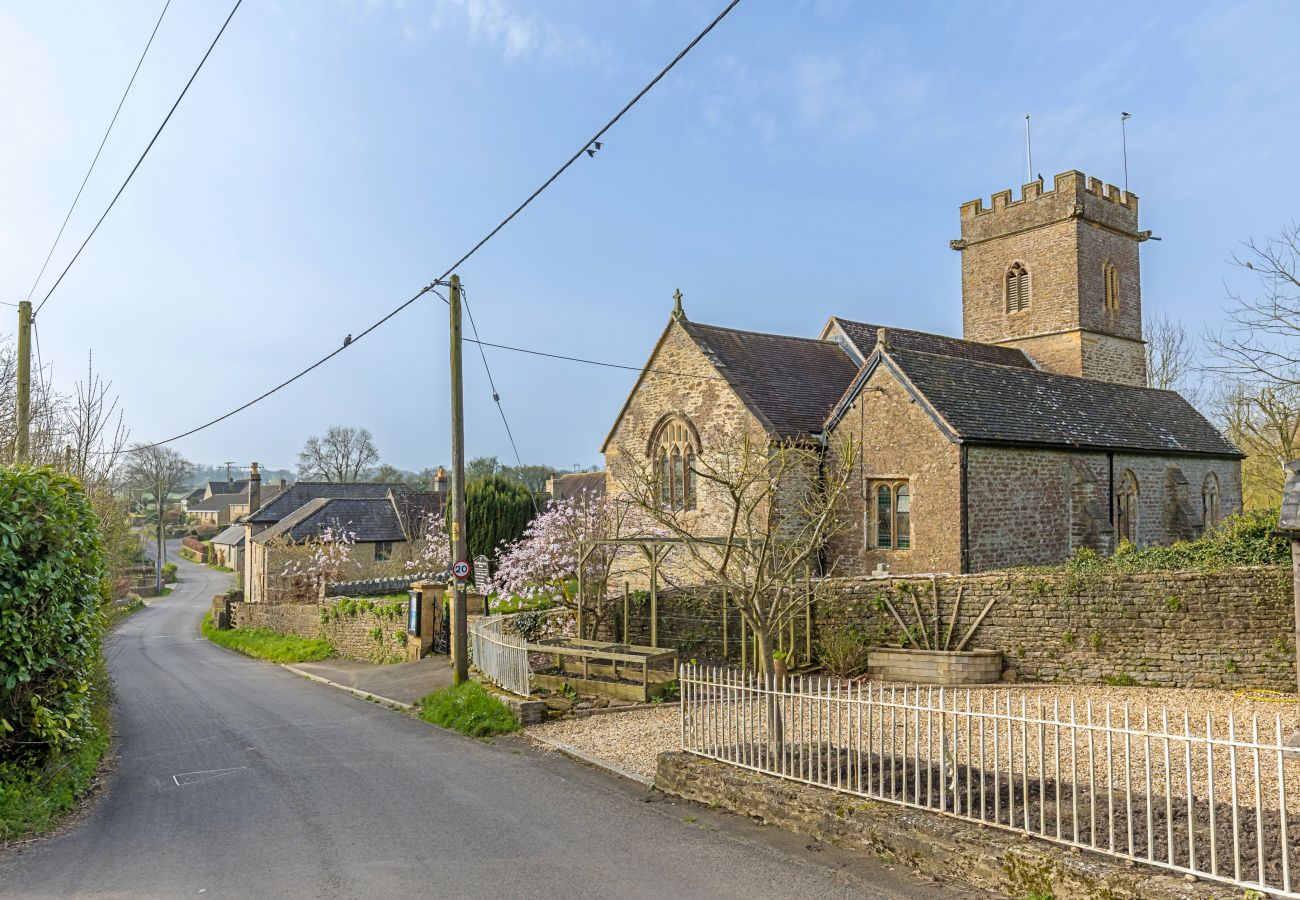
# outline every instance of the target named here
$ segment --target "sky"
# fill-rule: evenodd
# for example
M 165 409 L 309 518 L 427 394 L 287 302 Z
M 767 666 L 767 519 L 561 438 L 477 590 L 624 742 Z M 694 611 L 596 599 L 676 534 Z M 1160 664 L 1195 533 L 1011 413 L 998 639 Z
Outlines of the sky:
M 1122 185 L 1120 111 L 1128 111 L 1128 180 L 1156 237 L 1142 246 L 1143 309 L 1177 318 L 1196 334 L 1219 326 L 1228 289 L 1251 287 L 1229 260 L 1244 239 L 1273 234 L 1300 215 L 1300 55 L 1294 52 L 1300 6 L 1293 3 L 1088 3 L 885 3 L 746 0 L 608 134 L 596 158 L 584 157 L 459 271 L 483 340 L 634 366 L 644 365 L 681 289 L 690 319 L 744 329 L 815 336 L 831 315 L 960 335 L 959 204 L 1025 183 L 1024 115 L 1033 116 L 1033 168 L 1047 178 L 1071 168 Z M 723 0 L 405 0 L 246 0 L 144 164 L 37 319 L 41 358 L 57 388 L 72 390 L 90 356 L 120 396 L 133 439 L 152 442 L 236 408 L 343 343 L 434 279 L 541 183 L 721 9 Z M 161 0 L 97 4 L 0 2 L 0 173 L 0 302 L 27 296 L 161 8 Z M 292 467 L 305 438 L 336 424 L 370 428 L 385 462 L 414 470 L 449 460 L 448 308 L 429 294 L 310 375 L 237 416 L 173 445 L 191 460 Z M 486 350 L 523 461 L 563 469 L 600 463 L 599 450 L 636 373 Z M 40 301 L 117 190 L 229 12 L 227 3 L 174 0 L 48 271 L 32 297 Z M 465 345 L 466 453 L 514 458 L 475 348 Z M 13 334 L 12 307 L 0 306 L 0 340 Z

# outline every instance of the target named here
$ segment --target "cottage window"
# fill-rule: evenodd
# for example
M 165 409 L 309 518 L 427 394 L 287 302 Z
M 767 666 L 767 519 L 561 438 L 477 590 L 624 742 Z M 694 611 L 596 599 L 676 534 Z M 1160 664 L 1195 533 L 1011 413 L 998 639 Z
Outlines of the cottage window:
M 659 502 L 664 508 L 676 511 L 694 509 L 696 505 L 696 478 L 695 469 L 698 450 L 698 440 L 694 429 L 682 416 L 674 416 L 663 421 L 655 429 L 653 439 L 654 469 L 657 478 Z
M 374 544 L 374 557 L 376 561 L 385 561 L 391 558 L 393 547 L 393 542 L 389 541 L 381 541 Z
M 1118 268 L 1108 259 L 1103 269 L 1104 287 L 1104 307 L 1106 311 L 1114 313 L 1119 311 L 1120 297 Z
M 1115 509 L 1116 517 L 1115 525 L 1118 539 L 1138 544 L 1139 508 L 1139 490 L 1137 478 L 1131 470 L 1125 470 L 1121 477 L 1117 488 Z
M 1016 262 L 1007 271 L 1005 278 L 1006 308 L 1008 313 L 1022 312 L 1030 308 L 1030 287 L 1029 272 L 1023 264 Z
M 1213 473 L 1208 473 L 1204 479 L 1202 492 L 1203 520 L 1205 531 L 1211 530 L 1218 525 L 1220 518 L 1219 482 L 1217 476 Z
M 907 482 L 878 482 L 873 485 L 874 509 L 874 546 L 879 549 L 890 549 L 903 550 L 910 549 L 910 490 Z

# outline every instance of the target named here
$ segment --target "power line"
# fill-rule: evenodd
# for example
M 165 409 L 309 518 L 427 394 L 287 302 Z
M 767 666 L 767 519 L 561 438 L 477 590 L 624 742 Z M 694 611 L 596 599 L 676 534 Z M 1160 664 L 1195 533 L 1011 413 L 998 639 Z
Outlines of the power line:
M 122 95 L 86 174 L 65 217 L 43 264 L 27 295 L 30 300 L 46 269 L 99 158 L 147 54 L 170 4 L 170 0 L 166 1 Z
M 37 306 L 34 314 L 39 313 L 78 258 L 114 206 L 166 126 L 223 34 L 234 15 L 242 3 L 242 0 L 236 0 L 232 8 L 212 42 L 150 141 L 107 207 L 51 288 Z
M 372 332 L 438 286 L 445 285 L 445 279 L 499 232 L 545 190 L 642 98 L 738 5 L 740 0 L 732 1 L 591 138 L 536 190 L 435 280 L 345 343 L 252 400 L 223 415 L 185 432 L 145 446 L 145 448 L 171 443 L 210 427 L 250 407 L 300 379 Z
M 483 341 L 463 337 L 466 342 L 477 343 L 482 347 L 490 347 L 530 355 L 583 364 L 629 371 L 640 372 L 701 380 L 714 380 L 727 381 L 722 376 L 693 373 L 684 373 L 648 367 L 613 363 L 513 346 Z

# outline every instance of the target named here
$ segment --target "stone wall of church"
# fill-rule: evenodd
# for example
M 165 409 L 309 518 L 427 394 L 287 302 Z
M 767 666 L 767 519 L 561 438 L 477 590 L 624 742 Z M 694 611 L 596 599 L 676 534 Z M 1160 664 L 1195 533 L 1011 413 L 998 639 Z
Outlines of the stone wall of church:
M 973 447 L 969 449 L 967 498 L 969 529 L 968 571 L 977 572 L 1018 566 L 1058 564 L 1084 546 L 1104 553 L 1113 547 L 1113 535 L 1108 537 L 1112 493 L 1126 469 L 1132 471 L 1139 485 L 1137 544 L 1144 546 L 1197 537 L 1201 531 L 1202 489 L 1211 472 L 1218 480 L 1220 513 L 1224 516 L 1241 508 L 1240 466 L 1233 460 L 1193 457 L 1167 457 L 1115 454 L 1112 473 L 1108 454 L 994 447 Z
M 844 528 L 831 543 L 828 556 L 833 574 L 867 574 L 883 563 L 893 573 L 960 571 L 960 450 L 939 429 L 886 366 L 879 366 L 832 434 L 832 442 L 850 437 L 860 446 L 857 487 L 851 492 Z M 907 481 L 910 493 L 911 548 L 904 550 L 874 548 L 870 488 L 873 480 Z

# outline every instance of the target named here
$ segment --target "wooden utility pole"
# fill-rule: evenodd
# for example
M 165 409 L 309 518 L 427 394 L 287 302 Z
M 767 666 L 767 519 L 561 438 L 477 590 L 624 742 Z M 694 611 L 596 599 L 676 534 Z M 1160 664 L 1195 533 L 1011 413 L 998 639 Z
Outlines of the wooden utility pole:
M 156 498 L 157 502 L 157 556 L 155 569 L 156 581 L 156 589 L 155 596 L 160 596 L 163 588 L 163 571 L 165 552 L 165 541 L 163 515 L 163 488 L 161 478 L 157 486 Z
M 20 464 L 29 462 L 30 444 L 31 327 L 32 317 L 32 309 L 30 300 L 19 301 L 18 307 L 16 424 L 15 462 Z
M 452 274 L 450 281 L 449 303 L 450 311 L 451 421 L 451 492 L 452 512 L 450 524 L 451 551 L 453 571 L 452 618 L 452 656 L 454 684 L 459 685 L 468 679 L 468 647 L 466 571 L 459 571 L 460 564 L 468 562 L 466 531 L 465 482 L 460 278 Z

